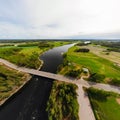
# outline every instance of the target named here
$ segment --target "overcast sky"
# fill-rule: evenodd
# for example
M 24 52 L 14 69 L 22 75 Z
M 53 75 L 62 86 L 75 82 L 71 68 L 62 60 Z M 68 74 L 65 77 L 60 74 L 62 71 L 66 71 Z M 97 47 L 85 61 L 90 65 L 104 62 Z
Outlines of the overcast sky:
M 4 39 L 13 38 L 19 38 L 17 39 L 24 38 L 77 38 L 112 38 L 120 38 L 120 0 L 0 0 L 0 38 L 6 38 Z

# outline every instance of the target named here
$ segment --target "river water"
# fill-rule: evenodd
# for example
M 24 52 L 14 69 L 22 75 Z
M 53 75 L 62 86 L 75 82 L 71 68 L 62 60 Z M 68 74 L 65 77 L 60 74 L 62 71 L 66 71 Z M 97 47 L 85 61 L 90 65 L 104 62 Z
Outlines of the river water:
M 16 94 L 3 105 L 0 109 L 0 120 L 48 120 L 48 116 L 46 110 L 45 112 L 46 106 L 46 104 L 49 97 L 52 85 L 53 80 L 51 79 L 35 76 L 33 76 L 31 80 Z M 51 72 L 52 73 L 56 73 L 57 69 L 57 68 L 63 61 L 63 59 L 61 53 L 63 53 L 67 51 L 69 47 L 71 47 L 73 44 L 69 45 L 65 45 L 60 47 L 54 48 L 44 53 L 40 58 L 41 59 L 44 61 L 43 67 L 40 69 L 43 71 Z

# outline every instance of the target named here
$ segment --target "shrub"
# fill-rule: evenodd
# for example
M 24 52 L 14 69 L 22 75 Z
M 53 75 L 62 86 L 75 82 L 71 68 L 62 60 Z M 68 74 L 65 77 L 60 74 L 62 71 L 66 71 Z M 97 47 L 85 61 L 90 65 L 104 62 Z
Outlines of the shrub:
M 100 82 L 104 81 L 105 75 L 96 73 L 92 73 L 94 74 L 91 74 L 89 80 L 95 82 Z
M 76 92 L 77 86 L 72 84 L 60 83 L 54 82 L 51 93 L 49 99 L 49 100 L 47 104 L 47 109 L 46 109 L 48 113 L 49 120 L 76 120 L 80 119 L 78 117 L 78 112 L 79 106 L 77 100 L 77 96 Z
M 111 94 L 112 93 L 101 90 L 96 89 L 91 87 L 92 88 L 87 89 L 88 94 L 92 97 L 92 96 L 96 99 L 100 101 L 106 101 L 107 100 L 107 96 L 108 98 Z
M 119 80 L 116 78 L 115 78 L 110 81 L 108 82 L 113 85 L 120 86 L 120 80 Z
M 42 41 L 44 42 L 40 42 L 38 46 L 40 48 L 49 48 L 47 47 L 53 48 L 55 46 L 52 44 L 48 44 L 50 43 L 46 42 Z
M 86 48 L 78 48 L 80 49 L 76 49 L 75 52 L 89 52 L 90 50 Z
M 76 70 L 73 69 L 69 71 L 65 74 L 68 76 L 73 77 L 78 77 L 80 75 L 81 71 L 80 69 Z

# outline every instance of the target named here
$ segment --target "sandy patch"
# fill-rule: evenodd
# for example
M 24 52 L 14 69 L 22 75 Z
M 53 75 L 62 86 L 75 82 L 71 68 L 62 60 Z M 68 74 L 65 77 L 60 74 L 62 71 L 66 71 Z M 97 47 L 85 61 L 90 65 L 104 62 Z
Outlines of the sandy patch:
M 119 105 L 120 105 L 120 98 L 117 98 L 116 100 Z

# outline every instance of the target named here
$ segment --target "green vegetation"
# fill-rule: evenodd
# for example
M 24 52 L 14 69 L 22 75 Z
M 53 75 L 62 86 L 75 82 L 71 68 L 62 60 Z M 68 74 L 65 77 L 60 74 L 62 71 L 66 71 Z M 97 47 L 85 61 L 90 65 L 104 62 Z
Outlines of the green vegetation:
M 49 100 L 47 104 L 47 109 L 49 120 L 79 120 L 78 115 L 79 106 L 77 100 L 77 96 L 76 92 L 77 86 L 72 84 L 69 84 L 61 82 L 62 83 L 55 81 L 53 84 L 52 90 L 50 95 Z
M 90 50 L 86 48 L 79 48 L 74 51 L 76 52 L 89 52 Z
M 112 42 L 111 40 L 111 42 L 107 41 L 95 41 L 93 42 L 95 45 L 99 45 L 107 47 L 107 50 L 110 51 L 120 52 L 120 41 L 116 42 Z
M 12 92 L 16 90 L 19 86 L 23 84 L 23 83 L 26 79 L 28 75 L 26 74 L 24 74 L 20 72 L 14 70 L 2 65 L 0 65 L 0 102 L 6 98 L 8 98 L 11 94 Z
M 29 49 L 28 52 L 26 50 L 24 54 L 24 48 L 12 47 L 10 48 L 1 48 L 0 51 L 0 57 L 5 59 L 18 65 L 19 66 L 23 66 L 33 68 L 38 68 L 40 66 L 41 62 L 38 57 L 40 55 L 38 54 L 40 51 L 39 49 L 39 52 L 34 51 L 36 50 L 36 47 L 32 48 L 33 49 L 27 48 Z M 30 52 L 31 51 L 33 52 Z
M 57 70 L 59 74 L 66 75 L 64 76 L 69 76 L 75 78 L 80 78 L 81 73 L 83 73 L 83 72 L 80 66 L 77 64 L 70 61 L 68 61 L 67 57 L 67 53 L 64 53 L 63 56 L 64 60 L 62 64 L 59 66 L 58 65 L 58 70 Z
M 19 66 L 23 66 L 31 68 L 39 68 L 40 64 L 41 66 L 41 61 L 39 60 L 39 56 L 45 51 L 51 49 L 52 47 L 56 47 L 62 45 L 70 43 L 68 42 L 63 42 L 65 41 L 61 42 L 62 41 L 57 42 L 53 41 L 55 42 L 34 42 L 20 43 L 20 44 L 18 43 L 13 46 L 1 47 L 0 48 L 0 57 L 9 61 L 18 65 Z
M 93 88 L 89 88 L 88 90 L 87 88 L 88 95 L 90 99 L 91 104 L 96 118 L 96 120 L 119 120 L 120 118 L 120 95 L 116 94 L 117 93 L 108 92 L 101 90 L 100 90 Z
M 64 58 L 65 58 L 65 61 L 62 66 L 59 67 L 59 70 L 61 74 L 67 74 L 65 73 L 69 72 L 74 69 L 74 70 L 76 69 L 82 72 L 79 72 L 78 76 L 84 75 L 82 71 L 83 68 L 88 68 L 90 75 L 90 76 L 89 80 L 96 82 L 101 82 L 113 84 L 116 83 L 115 85 L 120 85 L 120 68 L 112 63 L 112 62 L 108 60 L 98 56 L 90 52 L 85 53 L 81 52 L 76 52 L 74 51 L 80 47 L 77 46 L 73 46 L 75 47 L 71 47 L 66 54 Z

